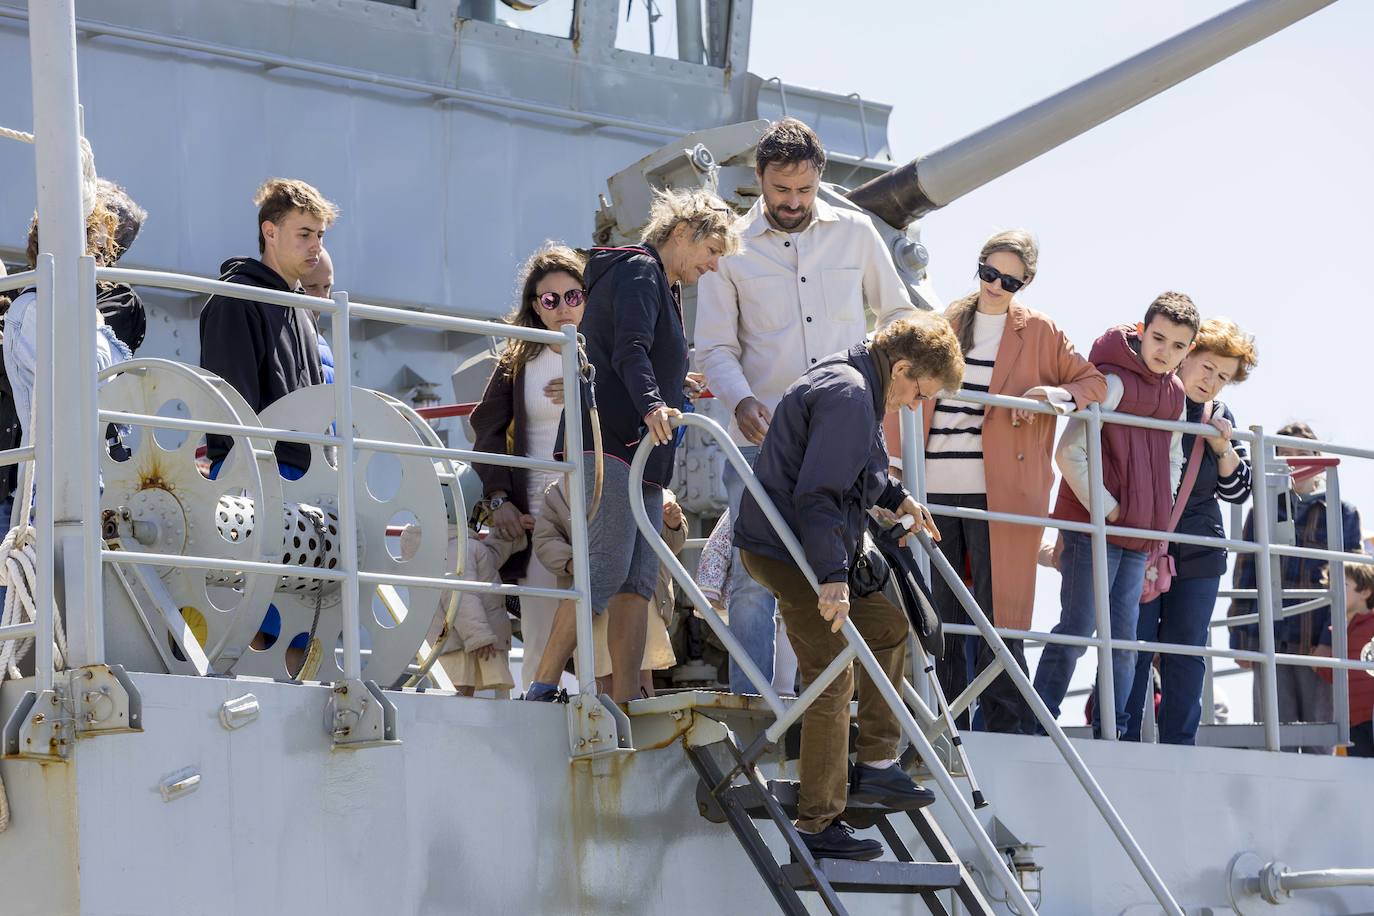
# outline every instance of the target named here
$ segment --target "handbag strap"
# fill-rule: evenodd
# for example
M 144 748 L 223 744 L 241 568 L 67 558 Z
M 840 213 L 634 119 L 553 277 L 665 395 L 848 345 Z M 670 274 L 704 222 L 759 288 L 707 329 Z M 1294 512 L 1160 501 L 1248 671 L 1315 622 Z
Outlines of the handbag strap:
M 1167 530 L 1170 534 L 1175 531 L 1193 489 L 1199 470 L 1201 453 L 1205 443 L 1204 436 L 1196 435 L 1187 464 L 1187 468 L 1180 486 Z M 1209 401 L 1204 407 L 1200 423 L 1205 424 L 1210 423 L 1214 402 Z M 1166 548 L 1168 541 L 1162 542 Z

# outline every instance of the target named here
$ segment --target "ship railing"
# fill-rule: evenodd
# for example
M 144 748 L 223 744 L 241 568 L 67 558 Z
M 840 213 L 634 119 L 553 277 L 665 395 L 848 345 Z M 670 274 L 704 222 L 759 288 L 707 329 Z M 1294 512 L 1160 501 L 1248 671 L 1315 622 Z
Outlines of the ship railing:
M 1285 446 L 1348 458 L 1374 459 L 1374 450 L 1321 441 L 1266 433 L 1262 426 L 1233 430 L 1232 438 L 1251 444 L 1254 540 L 1173 533 L 1110 524 L 1105 519 L 1101 434 L 1104 423 L 1198 435 L 1216 435 L 1212 425 L 1140 417 L 1091 406 L 1064 415 L 1087 423 L 1090 484 L 1089 523 L 928 503 L 934 515 L 1049 528 L 1089 534 L 1092 539 L 1096 636 L 1082 637 L 1040 631 L 996 628 L 1001 637 L 1097 648 L 1096 702 L 1105 723 L 1115 706 L 1112 650 L 1233 659 L 1249 663 L 1261 682 L 1256 720 L 1262 725 L 1264 748 L 1276 751 L 1284 744 L 1278 711 L 1277 688 L 1278 664 L 1333 670 L 1333 710 L 1338 744 L 1350 743 L 1348 680 L 1351 671 L 1374 673 L 1374 663 L 1347 658 L 1347 632 L 1342 620 L 1345 603 L 1344 564 L 1374 564 L 1374 558 L 1343 542 L 1338 460 L 1324 459 L 1275 459 L 1273 448 Z M 1166 539 L 1174 543 L 1215 547 L 1256 557 L 1256 589 L 1225 591 L 1224 596 L 1256 600 L 1255 614 L 1212 621 L 1212 628 L 1258 624 L 1258 651 L 1114 638 L 1111 633 L 1106 565 L 1108 536 Z M 1277 487 L 1286 487 L 1292 462 L 1325 477 L 1328 546 L 1324 549 L 1275 542 Z M 1276 652 L 1274 621 L 1328 607 L 1335 608 L 1331 657 Z M 902 411 L 903 467 L 915 469 L 905 482 L 917 499 L 925 503 L 923 448 L 917 413 Z M 1288 556 L 1328 562 L 1328 586 L 1324 589 L 1284 589 L 1277 562 Z M 1061 415 L 1043 401 L 961 390 L 949 399 L 987 407 L 1028 410 L 1053 417 Z M 965 708 L 992 679 L 980 678 L 951 707 Z M 946 623 L 945 631 L 957 635 L 985 635 L 979 626 Z M 1232 530 L 1239 528 L 1241 507 L 1233 506 Z M 1117 740 L 1114 728 L 1102 728 L 1102 739 Z M 1294 598 L 1308 599 L 1286 607 L 1283 601 Z M 1153 716 L 1145 716 L 1145 725 L 1153 727 Z
M 590 606 L 582 430 L 580 424 L 567 425 L 567 461 L 418 445 L 356 435 L 354 428 L 350 320 L 357 319 L 531 341 L 560 347 L 566 405 L 577 416 L 582 392 L 576 328 L 568 324 L 559 331 L 527 328 L 491 321 L 352 302 L 345 291 L 326 299 L 253 287 L 252 299 L 332 315 L 331 342 L 335 354 L 334 433 L 315 433 L 101 409 L 63 421 L 81 422 L 83 446 L 95 454 L 107 423 L 330 446 L 337 450 L 340 563 L 333 569 L 296 565 L 105 549 L 96 538 L 101 530 L 99 513 L 81 520 L 84 531 L 94 534 L 87 551 L 104 564 L 132 564 L 270 574 L 342 582 L 343 668 L 345 679 L 361 679 L 362 666 L 358 601 L 359 583 L 575 600 L 582 609 Z M 560 472 L 571 475 L 567 493 L 572 510 L 571 539 L 575 557 L 572 589 L 489 584 L 481 581 L 362 571 L 357 564 L 357 519 L 352 484 L 357 452 L 387 453 Z M 0 466 L 35 459 L 38 574 L 34 623 L 0 629 L 0 639 L 36 637 L 36 687 L 51 690 L 53 679 L 53 479 L 71 478 L 76 469 L 66 460 L 52 461 L 50 441 L 55 416 L 51 393 L 54 360 L 52 254 L 42 253 L 36 270 L 0 279 L 0 291 L 37 287 L 39 330 L 39 374 L 34 394 L 38 405 L 32 447 L 0 451 Z M 80 258 L 80 291 L 87 304 L 83 314 L 94 316 L 95 283 L 102 281 L 223 296 L 237 302 L 246 294 L 244 286 L 178 273 L 97 267 L 91 257 Z M 89 589 L 81 602 L 65 601 L 67 632 L 104 633 L 100 587 Z M 584 690 L 594 690 L 592 635 L 588 614 L 579 614 L 578 659 Z M 96 639 L 87 657 L 74 660 L 73 665 L 104 662 L 102 640 Z M 457 524 L 465 525 L 465 507 L 459 505 Z
M 666 568 L 777 718 L 743 754 L 751 766 L 795 724 L 829 684 L 856 660 L 864 668 L 975 845 L 1020 912 L 1034 911 L 1022 888 L 940 759 L 932 743 L 939 716 L 904 676 L 899 686 L 888 678 L 852 620 L 846 619 L 841 630 L 847 646 L 795 700 L 785 701 L 764 676 L 660 535 L 661 520 L 649 518 L 642 490 L 643 469 L 654 444 L 646 436 L 636 452 L 630 468 L 629 493 L 637 526 Z M 917 533 L 917 540 L 961 602 L 1029 703 L 1032 710 L 1165 912 L 1182 916 L 1183 912 L 1088 768 L 1015 661 L 1005 643 L 943 555 L 924 533 Z M 701 414 L 685 414 L 674 420 L 674 426 L 695 426 L 715 439 L 813 589 L 819 592 L 819 584 L 799 542 L 754 474 L 751 467 L 721 425 Z

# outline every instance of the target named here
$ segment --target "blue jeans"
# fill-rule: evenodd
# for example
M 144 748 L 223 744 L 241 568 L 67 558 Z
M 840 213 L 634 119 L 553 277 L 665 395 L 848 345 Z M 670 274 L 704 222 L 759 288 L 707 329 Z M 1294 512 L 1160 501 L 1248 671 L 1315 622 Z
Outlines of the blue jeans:
M 1170 589 L 1155 600 L 1140 606 L 1136 637 L 1141 640 L 1196 646 L 1207 645 L 1210 621 L 1219 589 L 1219 578 L 1173 579 Z M 1160 658 L 1162 694 L 1157 717 L 1158 743 L 1193 745 L 1200 721 L 1202 688 L 1205 675 L 1205 661 L 1201 657 L 1164 654 Z M 1139 741 L 1149 688 L 1152 681 L 1150 669 L 1154 653 L 1138 653 L 1134 682 L 1129 699 L 1124 740 Z
M 1096 627 L 1091 536 L 1076 532 L 1065 532 L 1061 564 L 1061 619 L 1051 633 L 1083 637 L 1093 636 Z M 1140 606 L 1139 602 L 1147 553 L 1122 548 L 1109 543 L 1107 547 L 1107 571 L 1112 638 L 1130 640 L 1135 639 Z M 1033 684 L 1053 716 L 1057 717 L 1078 659 L 1085 653 L 1085 647 L 1049 643 L 1042 653 Z M 1118 737 L 1127 726 L 1126 705 L 1134 678 L 1135 652 L 1127 650 L 1112 650 L 1116 726 Z M 1098 728 L 1099 712 L 1094 711 L 1094 729 Z
M 774 674 L 776 600 L 772 594 L 749 575 L 736 548 L 732 553 L 728 610 L 730 629 L 767 681 L 771 682 Z M 745 484 L 728 460 L 723 475 L 732 520 L 737 518 Z M 753 694 L 759 692 L 731 657 L 729 668 L 730 692 L 736 694 Z M 752 468 L 760 449 L 755 446 L 741 446 L 740 451 Z

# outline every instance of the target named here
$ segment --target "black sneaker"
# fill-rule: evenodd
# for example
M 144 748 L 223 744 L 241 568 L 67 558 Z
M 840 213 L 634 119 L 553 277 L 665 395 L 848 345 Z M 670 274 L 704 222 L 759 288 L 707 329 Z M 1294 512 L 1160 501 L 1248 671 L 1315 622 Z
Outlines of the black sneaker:
M 854 768 L 850 786 L 849 801 L 874 804 L 897 810 L 915 810 L 932 804 L 935 800 L 934 792 L 915 783 L 898 765 L 876 768 L 863 764 L 857 764 Z
M 883 854 L 884 848 L 879 841 L 871 839 L 857 839 L 853 837 L 854 828 L 835 820 L 823 830 L 814 834 L 798 831 L 803 842 L 815 859 L 827 858 L 867 861 L 878 858 Z

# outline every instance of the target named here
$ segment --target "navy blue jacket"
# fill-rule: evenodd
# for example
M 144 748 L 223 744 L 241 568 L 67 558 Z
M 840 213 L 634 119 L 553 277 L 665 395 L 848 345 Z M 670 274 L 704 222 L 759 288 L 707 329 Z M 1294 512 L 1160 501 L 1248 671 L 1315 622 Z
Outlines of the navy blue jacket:
M 889 460 L 882 425 L 885 409 L 878 371 L 866 345 L 859 344 L 824 359 L 788 388 L 776 409 L 753 470 L 801 545 L 820 583 L 845 582 L 861 535 L 867 510 L 875 505 L 895 511 L 907 497 L 907 490 L 887 476 Z M 734 527 L 735 547 L 790 563 L 794 562 L 751 494 L 746 489 Z
M 588 294 L 585 315 L 579 329 L 585 338 L 587 358 L 595 370 L 595 390 L 605 455 L 630 463 L 644 433 L 643 417 L 660 405 L 681 409 L 684 401 L 683 387 L 688 369 L 688 348 L 679 301 L 667 278 L 661 258 L 651 245 L 633 247 L 593 249 L 584 276 Z M 644 481 L 666 487 L 673 473 L 675 441 L 655 448 L 646 462 Z M 584 390 L 583 409 L 583 451 L 592 449 L 590 415 Z M 566 412 L 558 430 L 556 457 L 562 457 Z
M 1309 654 L 1313 646 L 1331 644 L 1331 608 L 1325 607 L 1274 622 L 1276 643 L 1287 643 L 1297 647 L 1302 654 Z M 1293 498 L 1297 547 L 1332 549 L 1328 542 L 1326 521 L 1327 499 L 1322 490 L 1303 499 Z M 1285 588 L 1304 589 L 1322 588 L 1322 578 L 1328 564 L 1323 560 L 1294 557 L 1281 557 L 1282 583 Z M 1359 514 L 1352 504 L 1342 501 L 1341 508 L 1344 548 L 1348 552 L 1361 552 L 1361 530 Z M 1256 585 L 1256 555 L 1245 553 L 1237 555 L 1233 580 L 1236 589 L 1254 589 Z M 1258 624 L 1231 627 L 1231 646 L 1236 649 L 1259 650 Z M 1248 615 L 1256 611 L 1256 601 L 1249 599 L 1234 599 L 1228 616 Z M 1245 518 L 1243 539 L 1253 541 L 1253 510 Z M 1305 602 L 1306 598 L 1291 598 L 1284 601 L 1284 607 Z M 1280 520 L 1286 520 L 1287 512 L 1280 512 Z
M 1205 442 L 1201 448 L 1199 470 L 1177 528 L 1181 534 L 1222 538 L 1226 536 L 1219 500 L 1242 505 L 1249 498 L 1251 473 L 1246 445 L 1238 440 L 1231 441 L 1242 463 L 1230 479 L 1233 483 L 1228 490 L 1221 486 L 1218 457 Z M 1168 551 L 1174 556 L 1178 578 L 1186 579 L 1222 577 L 1225 573 L 1229 556 L 1224 548 L 1171 542 Z M 1204 405 L 1189 398 L 1186 402 L 1187 422 L 1201 422 Z M 1182 443 L 1186 475 L 1195 440 L 1193 434 L 1183 434 Z M 1216 401 L 1214 415 L 1223 417 L 1235 426 L 1234 416 L 1224 402 Z

